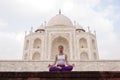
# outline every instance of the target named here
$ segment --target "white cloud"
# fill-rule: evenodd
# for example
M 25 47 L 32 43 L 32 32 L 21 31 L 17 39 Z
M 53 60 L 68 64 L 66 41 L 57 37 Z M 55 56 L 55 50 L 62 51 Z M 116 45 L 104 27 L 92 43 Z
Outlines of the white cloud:
M 23 37 L 24 37 L 23 33 L 15 33 L 11 32 L 13 33 L 8 33 L 0 32 L 0 45 L 1 43 L 0 48 L 0 55 L 1 53 L 0 59 L 4 59 L 2 60 L 9 59 L 21 59 L 22 55 L 23 50 L 22 52 L 23 44 Z
M 1 30 L 6 26 L 8 25 L 6 22 L 1 19 L 0 20 L 0 30 Z

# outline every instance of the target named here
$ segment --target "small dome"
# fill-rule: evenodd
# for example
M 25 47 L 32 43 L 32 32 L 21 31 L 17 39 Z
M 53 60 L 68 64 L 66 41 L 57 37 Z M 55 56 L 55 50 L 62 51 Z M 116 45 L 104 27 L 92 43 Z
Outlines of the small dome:
M 35 31 L 35 32 L 40 31 L 45 31 L 43 24 L 41 24 Z
M 72 21 L 67 17 L 62 14 L 58 14 L 52 18 L 48 23 L 48 26 L 73 26 Z
M 76 31 L 81 31 L 85 32 L 85 31 L 82 26 L 77 23 L 76 27 Z

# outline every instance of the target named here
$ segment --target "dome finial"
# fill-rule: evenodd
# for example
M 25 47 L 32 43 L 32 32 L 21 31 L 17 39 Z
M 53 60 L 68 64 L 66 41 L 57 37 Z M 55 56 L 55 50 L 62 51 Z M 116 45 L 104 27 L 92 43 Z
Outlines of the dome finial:
M 61 14 L 61 9 L 59 9 L 59 14 Z

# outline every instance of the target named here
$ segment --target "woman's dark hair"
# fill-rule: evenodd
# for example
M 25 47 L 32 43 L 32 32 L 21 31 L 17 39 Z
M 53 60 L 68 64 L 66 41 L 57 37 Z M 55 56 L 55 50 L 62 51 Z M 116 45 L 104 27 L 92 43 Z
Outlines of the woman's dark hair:
M 58 48 L 64 48 L 63 45 L 59 45 Z

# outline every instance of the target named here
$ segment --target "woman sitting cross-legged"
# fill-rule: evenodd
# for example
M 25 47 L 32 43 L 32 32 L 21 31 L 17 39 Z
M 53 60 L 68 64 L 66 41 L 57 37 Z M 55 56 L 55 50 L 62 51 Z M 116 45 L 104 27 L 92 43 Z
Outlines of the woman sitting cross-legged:
M 71 65 L 68 63 L 67 56 L 66 54 L 64 54 L 63 49 L 65 48 L 62 45 L 58 46 L 59 54 L 58 54 L 55 56 L 55 60 L 53 65 L 50 65 L 50 64 L 48 66 L 49 67 L 49 71 L 72 71 L 73 68 L 74 66 L 74 64 Z M 57 65 L 56 64 L 57 64 Z M 66 65 L 65 65 L 66 64 Z M 55 66 L 56 65 L 56 66 Z

